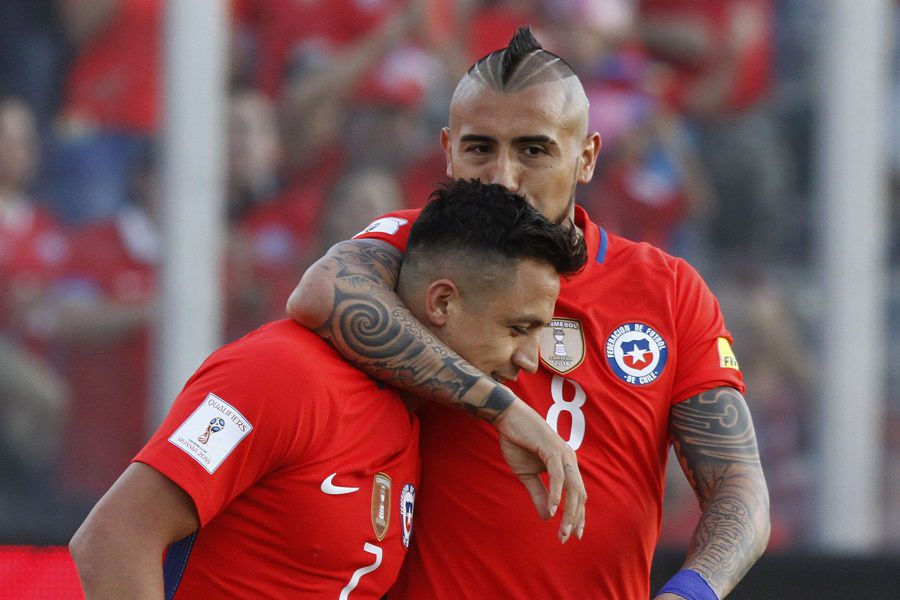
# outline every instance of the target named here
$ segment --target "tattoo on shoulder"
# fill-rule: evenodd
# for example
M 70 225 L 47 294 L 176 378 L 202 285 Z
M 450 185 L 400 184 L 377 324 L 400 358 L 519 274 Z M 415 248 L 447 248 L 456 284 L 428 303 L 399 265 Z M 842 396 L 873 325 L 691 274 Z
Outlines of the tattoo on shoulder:
M 385 286 L 392 289 L 396 283 L 402 261 L 402 255 L 400 251 L 385 243 L 377 244 L 367 241 L 355 241 L 351 240 L 337 247 L 330 257 L 336 270 L 336 276 L 341 284 L 358 289 L 365 289 L 373 285 L 380 286 Z
M 677 450 L 694 454 L 696 459 L 717 460 L 732 462 L 736 461 L 750 465 L 758 464 L 759 458 L 755 434 L 749 410 L 741 393 L 731 387 L 721 387 L 700 394 L 672 406 L 670 420 L 671 432 Z

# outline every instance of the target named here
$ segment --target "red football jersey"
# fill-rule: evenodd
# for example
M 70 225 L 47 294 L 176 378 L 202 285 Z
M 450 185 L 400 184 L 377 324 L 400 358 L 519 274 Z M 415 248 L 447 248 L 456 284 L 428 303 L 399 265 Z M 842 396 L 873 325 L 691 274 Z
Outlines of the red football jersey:
M 648 599 L 651 561 L 660 528 L 670 405 L 717 386 L 731 386 L 743 391 L 742 377 L 730 348 L 731 339 L 717 302 L 698 274 L 685 262 L 646 244 L 632 242 L 599 229 L 578 206 L 575 220 L 584 231 L 590 259 L 585 271 L 563 282 L 552 322 L 541 332 L 541 367 L 535 375 L 522 373 L 512 389 L 542 415 L 576 451 L 589 498 L 584 538 L 561 545 L 556 538 L 558 522 L 542 524 L 527 493 L 502 460 L 494 428 L 459 411 L 428 402 L 418 412 L 422 428 L 422 495 L 416 507 L 416 539 L 391 598 L 596 598 L 606 600 Z M 404 250 L 410 226 L 418 212 L 402 211 L 375 221 L 360 237 L 382 239 Z
M 134 460 L 149 464 L 183 488 L 193 498 L 201 523 L 182 574 L 167 571 L 167 589 L 181 576 L 175 598 L 225 597 L 254 598 L 380 598 L 395 580 L 409 542 L 418 469 L 418 423 L 394 391 L 350 366 L 322 340 L 293 321 L 273 322 L 212 354 L 187 383 L 160 429 Z

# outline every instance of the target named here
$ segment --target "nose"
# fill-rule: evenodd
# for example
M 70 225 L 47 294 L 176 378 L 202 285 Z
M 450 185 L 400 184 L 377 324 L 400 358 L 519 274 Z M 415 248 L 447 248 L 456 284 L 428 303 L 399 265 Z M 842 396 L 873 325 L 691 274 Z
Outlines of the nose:
M 520 180 L 519 176 L 520 172 L 517 162 L 504 153 L 500 153 L 492 165 L 491 171 L 489 175 L 490 183 L 502 185 L 513 192 L 518 192 Z
M 537 371 L 539 362 L 539 341 L 536 336 L 532 339 L 529 335 L 529 338 L 525 338 L 520 346 L 516 350 L 513 355 L 513 363 L 519 368 L 529 373 L 534 373 Z

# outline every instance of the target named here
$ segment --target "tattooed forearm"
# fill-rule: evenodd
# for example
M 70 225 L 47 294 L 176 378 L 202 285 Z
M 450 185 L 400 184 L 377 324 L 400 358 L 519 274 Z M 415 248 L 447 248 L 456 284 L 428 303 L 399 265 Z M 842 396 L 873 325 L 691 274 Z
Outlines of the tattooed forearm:
M 438 339 L 410 313 L 393 290 L 399 270 L 400 255 L 380 247 L 347 244 L 341 252 L 334 253 L 327 268 L 335 274 L 332 309 L 316 332 L 341 352 L 351 363 L 380 380 L 428 399 L 459 406 L 488 421 L 496 419 L 515 399 L 513 394 L 473 367 Z
M 768 499 L 763 478 L 760 472 L 753 472 L 737 466 L 733 471 L 723 475 L 702 515 L 691 542 L 686 566 L 703 574 L 722 598 L 735 587 L 764 551 L 769 536 Z
M 674 447 L 680 463 L 699 499 L 703 513 L 694 534 L 685 567 L 695 569 L 706 577 L 721 598 L 731 591 L 764 551 L 769 537 L 769 502 L 751 417 L 743 396 L 733 388 L 717 388 L 672 406 L 670 424 Z

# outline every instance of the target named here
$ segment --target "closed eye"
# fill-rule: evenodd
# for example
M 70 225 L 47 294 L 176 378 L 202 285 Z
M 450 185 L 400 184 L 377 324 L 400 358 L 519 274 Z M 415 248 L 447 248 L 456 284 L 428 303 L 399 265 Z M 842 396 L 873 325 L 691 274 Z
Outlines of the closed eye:
M 466 134 L 461 137 L 459 141 L 461 150 L 464 152 L 478 154 L 485 154 L 491 152 L 493 148 L 496 144 L 496 140 L 488 136 L 477 134 Z
M 529 157 L 537 157 L 545 155 L 557 155 L 559 151 L 559 145 L 554 139 L 546 135 L 529 135 L 517 137 L 512 140 L 513 144 Z
M 492 149 L 489 145 L 485 144 L 478 144 L 474 145 L 468 146 L 464 149 L 467 152 L 478 154 L 485 154 L 490 153 Z

